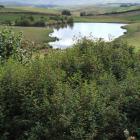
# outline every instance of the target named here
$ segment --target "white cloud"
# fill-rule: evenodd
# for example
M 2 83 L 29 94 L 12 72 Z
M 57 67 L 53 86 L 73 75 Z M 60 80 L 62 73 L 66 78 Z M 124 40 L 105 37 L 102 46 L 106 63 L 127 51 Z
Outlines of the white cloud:
M 128 2 L 132 2 L 134 3 L 139 2 L 140 4 L 140 0 L 91 0 L 87 2 L 87 0 L 23 0 L 25 1 L 19 0 L 0 0 L 0 2 L 6 3 L 7 2 L 14 2 L 12 3 L 16 2 L 20 3 L 24 3 L 28 4 L 26 3 L 35 4 L 57 4 L 61 5 L 66 4 L 83 4 L 98 3 L 104 3 L 108 2 L 106 3 L 110 2 L 115 3 L 119 2 L 117 3 L 121 2 L 123 3 Z

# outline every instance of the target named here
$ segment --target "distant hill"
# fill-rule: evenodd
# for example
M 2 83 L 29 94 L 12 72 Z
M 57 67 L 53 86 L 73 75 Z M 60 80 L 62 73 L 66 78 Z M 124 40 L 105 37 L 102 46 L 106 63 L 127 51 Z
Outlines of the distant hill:
M 87 2 L 87 0 L 30 0 L 26 1 L 12 0 L 0 0 L 0 4 L 11 5 L 51 5 L 49 6 L 58 5 L 85 5 L 94 4 L 98 4 L 113 3 L 140 3 L 140 0 L 132 0 L 134 1 L 130 0 L 91 0 Z
M 44 8 L 52 8 L 57 7 L 57 5 L 53 5 L 50 4 L 46 5 L 35 5 L 35 7 Z

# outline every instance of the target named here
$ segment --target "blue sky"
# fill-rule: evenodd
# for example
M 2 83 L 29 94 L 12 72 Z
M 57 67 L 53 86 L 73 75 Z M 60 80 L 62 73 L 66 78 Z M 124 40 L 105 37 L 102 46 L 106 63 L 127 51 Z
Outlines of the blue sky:
M 25 1 L 21 0 L 0 0 L 0 2 L 6 2 L 4 3 L 11 2 L 25 3 L 36 4 L 61 4 L 59 5 L 63 4 L 61 5 L 66 4 L 85 4 L 85 3 L 87 4 L 94 3 L 92 4 L 97 3 L 104 3 L 108 2 L 106 3 L 110 2 L 114 3 L 119 2 L 131 2 L 135 3 L 135 2 L 139 3 L 138 2 L 140 3 L 140 0 L 23 0 Z

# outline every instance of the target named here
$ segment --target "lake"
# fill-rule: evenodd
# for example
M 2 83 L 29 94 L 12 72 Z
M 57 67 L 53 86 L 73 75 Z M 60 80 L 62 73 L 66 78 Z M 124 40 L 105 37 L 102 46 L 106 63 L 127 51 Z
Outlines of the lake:
M 57 29 L 52 29 L 54 30 L 53 33 L 50 34 L 51 37 L 56 37 L 60 40 L 53 42 L 48 43 L 54 48 L 60 48 L 65 49 L 63 48 L 71 47 L 75 42 L 76 44 L 77 39 L 83 38 L 84 37 L 95 40 L 98 39 L 102 38 L 103 39 L 106 41 L 110 41 L 123 35 L 126 31 L 126 30 L 121 28 L 121 27 L 126 25 L 127 24 L 111 23 L 74 23 L 73 26 L 67 26 L 63 28 Z

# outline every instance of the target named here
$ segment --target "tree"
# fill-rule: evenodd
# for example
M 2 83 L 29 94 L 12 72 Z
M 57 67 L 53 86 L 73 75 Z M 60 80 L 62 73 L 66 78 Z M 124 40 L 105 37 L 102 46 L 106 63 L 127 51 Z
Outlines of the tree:
M 24 27 L 28 26 L 27 27 L 32 25 L 32 21 L 28 18 L 22 18 L 17 20 L 16 19 L 15 25 L 18 26 L 26 26 Z
M 29 16 L 29 18 L 32 22 L 33 21 L 35 20 L 33 16 L 31 16 L 33 15 Z
M 63 10 L 62 13 L 62 15 L 70 16 L 71 14 L 72 13 L 68 10 Z
M 80 16 L 86 16 L 86 12 L 82 12 L 81 11 Z
M 33 26 L 38 27 L 45 27 L 46 25 L 45 20 L 41 19 L 40 20 L 35 22 L 33 25 Z
M 10 30 L 6 28 L 4 29 L 0 32 L 0 54 L 1 60 L 5 60 L 9 58 L 15 54 L 17 50 L 17 48 L 20 48 L 21 46 L 22 35 L 20 32 L 17 36 L 12 30 Z
M 5 8 L 5 6 L 4 5 L 0 5 L 0 8 Z

